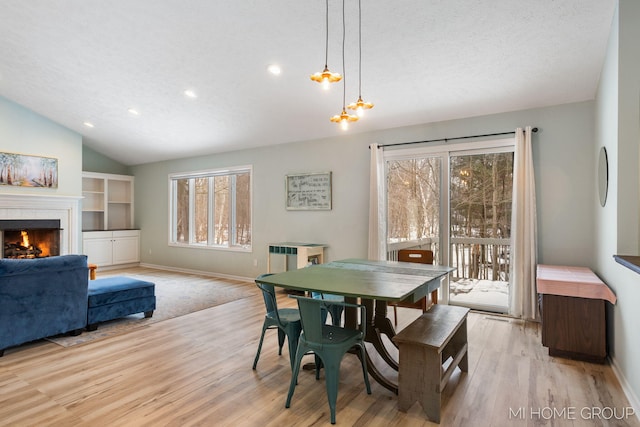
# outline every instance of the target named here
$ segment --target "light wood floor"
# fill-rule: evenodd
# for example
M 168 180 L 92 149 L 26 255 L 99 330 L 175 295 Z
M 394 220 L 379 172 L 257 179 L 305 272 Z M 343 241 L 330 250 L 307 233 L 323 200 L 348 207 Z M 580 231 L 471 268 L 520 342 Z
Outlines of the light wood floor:
M 264 316 L 264 306 L 257 289 L 254 296 L 180 317 L 155 323 L 122 335 L 68 348 L 42 341 L 7 350 L 0 360 L 0 426 L 310 426 L 329 425 L 329 415 L 323 378 L 317 382 L 312 372 L 302 370 L 290 410 L 283 408 L 291 376 L 286 345 L 282 356 L 277 355 L 276 331 L 268 331 L 257 370 L 251 369 Z M 444 393 L 441 426 L 522 426 L 545 425 L 562 426 L 639 425 L 635 417 L 621 420 L 583 419 L 588 415 L 606 408 L 620 412 L 629 405 L 610 367 L 549 357 L 541 345 L 540 330 L 537 324 L 473 312 L 469 318 L 469 374 L 454 373 Z M 372 381 L 372 395 L 366 395 L 358 360 L 354 355 L 347 355 L 343 361 L 337 407 L 337 424 L 348 426 L 421 426 L 436 425 L 426 420 L 418 403 L 407 413 L 397 412 L 397 396 Z M 399 309 L 400 326 L 408 324 L 419 314 L 416 310 Z M 279 302 L 283 306 L 293 306 L 294 301 L 282 295 Z

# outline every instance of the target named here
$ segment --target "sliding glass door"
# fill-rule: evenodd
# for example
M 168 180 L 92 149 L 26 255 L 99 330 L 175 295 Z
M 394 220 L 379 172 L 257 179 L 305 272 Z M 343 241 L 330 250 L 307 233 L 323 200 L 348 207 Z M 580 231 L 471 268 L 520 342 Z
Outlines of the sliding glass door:
M 445 302 L 477 309 L 504 313 L 508 312 L 510 240 L 513 170 L 513 139 L 469 144 L 455 144 L 456 150 L 448 148 L 397 151 L 385 153 L 386 169 L 387 238 L 388 259 L 395 260 L 399 249 L 429 249 L 433 251 L 435 263 L 454 267 L 448 287 L 440 292 L 439 299 Z
M 455 267 L 450 285 L 449 303 L 498 312 L 507 312 L 509 297 L 508 292 L 511 218 L 513 171 L 513 152 L 490 152 L 471 154 L 455 154 L 450 156 L 450 189 L 449 193 L 450 215 L 449 240 L 450 244 L 450 266 Z

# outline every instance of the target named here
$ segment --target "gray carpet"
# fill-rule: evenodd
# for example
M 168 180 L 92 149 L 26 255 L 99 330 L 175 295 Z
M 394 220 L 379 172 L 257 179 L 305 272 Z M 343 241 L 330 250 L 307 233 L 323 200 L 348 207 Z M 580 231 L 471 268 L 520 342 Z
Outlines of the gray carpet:
M 123 318 L 101 323 L 96 331 L 84 331 L 80 336 L 70 336 L 66 334 L 47 338 L 48 340 L 64 347 L 81 344 L 117 335 L 161 321 L 230 302 L 257 294 L 258 290 L 254 283 L 230 279 L 217 278 L 138 267 L 127 269 L 98 272 L 98 277 L 106 277 L 120 275 L 131 277 L 155 283 L 156 307 L 152 318 L 144 318 L 143 313 L 134 314 Z

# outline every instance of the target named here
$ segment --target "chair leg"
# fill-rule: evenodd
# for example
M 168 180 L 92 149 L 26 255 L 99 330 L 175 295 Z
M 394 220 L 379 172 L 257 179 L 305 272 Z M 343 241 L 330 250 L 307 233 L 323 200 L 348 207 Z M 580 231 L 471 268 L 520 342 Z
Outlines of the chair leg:
M 297 356 L 297 350 L 298 344 L 299 334 L 300 333 L 296 334 L 296 331 L 291 331 L 287 336 L 288 345 L 289 353 L 291 368 L 293 369 L 296 356 Z
M 292 371 L 292 375 L 288 394 L 285 405 L 285 409 L 290 407 L 291 400 L 294 393 L 297 382 L 297 378 L 298 376 L 302 358 L 307 350 L 302 350 L 299 345 L 296 352 L 295 360 Z
M 282 355 L 282 349 L 284 344 L 285 336 L 285 332 L 279 328 L 278 329 L 278 338 L 279 350 L 278 355 Z
M 336 362 L 331 356 L 330 359 L 325 362 L 325 378 L 327 397 L 330 408 L 331 424 L 336 424 L 336 405 L 338 390 L 340 371 L 340 359 Z
M 253 366 L 253 370 L 255 370 L 258 362 L 261 350 L 263 343 L 265 332 L 267 328 L 267 324 L 263 324 L 262 332 L 261 335 L 258 348 L 257 351 L 254 361 Z
M 393 305 L 394 313 L 394 326 L 396 326 L 397 328 L 398 323 L 397 306 L 395 305 Z
M 314 354 L 315 375 L 315 379 L 318 380 L 320 379 L 320 371 L 323 367 L 324 365 L 322 359 L 316 354 Z
M 332 324 L 334 326 L 341 326 L 341 321 L 343 309 L 343 307 L 339 305 L 330 305 L 327 307 L 329 312 L 331 316 Z
M 366 358 L 366 351 L 364 345 L 364 344 L 358 346 L 360 353 L 360 357 L 363 373 L 365 385 L 367 393 L 367 394 L 371 394 L 371 390 L 370 385 L 368 374 Z

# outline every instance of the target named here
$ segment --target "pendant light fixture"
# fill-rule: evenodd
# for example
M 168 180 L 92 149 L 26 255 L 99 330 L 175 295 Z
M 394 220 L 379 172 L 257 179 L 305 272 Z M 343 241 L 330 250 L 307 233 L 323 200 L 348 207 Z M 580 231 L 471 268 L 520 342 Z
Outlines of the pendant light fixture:
M 345 38 L 346 34 L 345 27 L 345 0 L 341 3 L 343 4 L 342 18 L 343 26 L 342 52 L 343 72 L 343 102 L 342 111 L 340 115 L 336 115 L 330 118 L 331 122 L 335 122 L 340 124 L 343 130 L 347 130 L 349 122 L 356 121 L 358 120 L 358 116 L 347 113 L 345 108 L 346 98 L 346 80 L 345 57 Z
M 340 81 L 342 77 L 339 73 L 335 73 L 331 72 L 328 68 L 328 38 L 329 28 L 328 30 L 329 22 L 329 7 L 328 0 L 326 0 L 326 29 L 325 52 L 325 64 L 324 68 L 322 72 L 316 72 L 310 76 L 311 80 L 315 81 L 322 84 L 323 89 L 328 90 L 331 82 L 332 83 Z
M 362 65 L 361 30 L 361 0 L 358 0 L 358 17 L 359 27 L 358 31 L 359 37 L 359 95 L 357 101 L 348 105 L 347 108 L 355 110 L 358 117 L 362 117 L 364 114 L 364 110 L 373 108 L 373 104 L 368 102 L 364 102 L 361 95 L 362 69 Z

